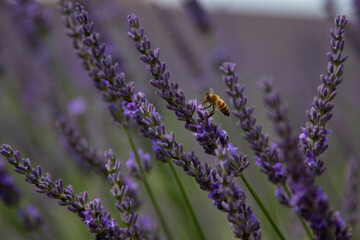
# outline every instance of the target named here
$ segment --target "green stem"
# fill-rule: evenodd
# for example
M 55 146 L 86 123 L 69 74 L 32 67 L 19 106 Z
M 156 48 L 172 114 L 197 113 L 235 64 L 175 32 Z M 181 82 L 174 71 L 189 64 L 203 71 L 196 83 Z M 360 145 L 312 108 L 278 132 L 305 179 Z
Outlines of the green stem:
M 274 220 L 259 197 L 252 186 L 243 173 L 241 173 L 240 176 L 243 181 L 250 192 L 254 198 L 260 208 L 264 214 L 266 218 L 267 218 L 277 234 L 281 240 L 285 240 L 285 238 L 283 234 L 280 230 L 278 226 L 276 224 Z
M 125 129 L 130 146 L 134 154 L 135 158 L 140 170 L 141 176 L 147 192 L 153 205 L 163 228 L 168 240 L 172 240 L 173 238 L 170 231 L 166 221 L 156 200 L 148 182 L 141 167 L 142 164 L 141 164 L 139 156 L 130 133 L 129 129 Z
M 310 230 L 308 226 L 305 221 L 300 214 L 301 213 L 296 212 L 298 213 L 296 213 L 304 228 L 309 238 L 309 239 L 313 240 L 313 238 Z M 290 196 L 290 192 L 286 185 L 284 184 L 283 186 L 287 194 Z
M 189 211 L 193 222 L 195 226 L 199 236 L 199 239 L 205 240 L 204 234 L 199 224 L 195 214 L 188 198 L 184 188 L 180 180 L 172 163 L 170 162 L 168 162 L 171 170 L 176 180 L 176 182 L 185 201 L 185 203 Z

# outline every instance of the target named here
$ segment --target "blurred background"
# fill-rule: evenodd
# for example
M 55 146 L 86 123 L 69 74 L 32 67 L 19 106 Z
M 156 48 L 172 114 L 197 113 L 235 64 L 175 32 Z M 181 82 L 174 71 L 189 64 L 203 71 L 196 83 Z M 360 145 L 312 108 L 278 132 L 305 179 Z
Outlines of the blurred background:
M 156 95 L 154 89 L 149 83 L 151 76 L 141 61 L 133 42 L 128 36 L 127 15 L 135 13 L 154 47 L 161 48 L 161 59 L 166 62 L 172 81 L 177 81 L 187 98 L 201 101 L 203 93 L 212 88 L 224 101 L 229 103 L 219 69 L 223 61 L 236 62 L 240 82 L 246 85 L 245 93 L 248 97 L 248 105 L 255 106 L 255 116 L 272 141 L 276 140 L 271 122 L 267 120 L 261 94 L 256 87 L 261 75 L 272 76 L 283 101 L 288 103 L 295 131 L 300 132 L 300 127 L 306 124 L 305 111 L 310 108 L 320 82 L 320 74 L 325 73 L 328 61 L 326 55 L 329 50 L 330 30 L 334 25 L 333 18 L 338 14 L 346 14 L 349 20 L 346 30 L 345 52 L 349 57 L 345 64 L 344 81 L 339 87 L 335 102 L 334 115 L 328 126 L 332 131 L 329 137 L 330 147 L 323 156 L 327 170 L 317 180 L 329 197 L 330 205 L 346 219 L 349 214 L 343 209 L 346 198 L 346 174 L 349 156 L 359 157 L 357 143 L 360 138 L 360 129 L 357 125 L 360 115 L 360 74 L 359 70 L 360 44 L 360 1 L 352 0 L 291 1 L 279 0 L 238 1 L 232 0 L 200 0 L 202 19 L 192 12 L 186 0 L 131 0 L 94 0 L 81 2 L 86 8 L 102 41 L 107 44 L 107 51 L 119 62 L 129 81 L 135 81 L 136 89 L 144 92 L 162 116 L 168 132 L 174 131 L 177 141 L 183 144 L 185 149 L 193 148 L 202 161 L 214 166 L 214 159 L 204 154 L 190 131 L 184 131 L 183 125 Z M 119 217 L 107 180 L 93 172 L 84 169 L 67 146 L 64 139 L 56 125 L 56 112 L 61 111 L 79 130 L 91 146 L 101 153 L 110 148 L 123 163 L 123 169 L 126 173 L 125 163 L 129 157 L 130 148 L 124 131 L 112 124 L 111 117 L 101 95 L 83 69 L 72 47 L 71 39 L 66 36 L 55 1 L 46 0 L 38 1 L 0 1 L 0 144 L 6 143 L 31 159 L 34 166 L 39 165 L 55 179 L 61 178 L 65 185 L 71 184 L 76 192 L 87 191 L 90 199 L 100 197 L 107 210 L 119 221 Z M 22 175 L 16 174 L 6 160 L 0 158 L 4 162 L 3 166 L 14 178 L 22 194 L 21 201 L 12 207 L 0 202 L 0 229 L 3 239 L 93 239 L 92 235 L 76 215 L 57 205 L 57 201 L 35 192 L 34 186 L 25 183 Z M 275 186 L 268 182 L 253 161 L 253 154 L 241 136 L 242 132 L 236 125 L 234 116 L 226 117 L 217 112 L 212 120 L 229 133 L 231 142 L 247 155 L 251 166 L 244 172 L 288 239 L 307 239 L 299 221 L 291 210 L 280 205 L 274 196 Z M 194 230 L 168 167 L 152 158 L 154 166 L 149 179 L 176 239 L 195 239 Z M 195 181 L 178 168 L 178 173 L 185 187 L 207 239 L 235 239 L 225 215 L 214 207 L 206 192 L 200 190 Z M 35 231 L 27 231 L 17 216 L 18 209 L 29 204 L 36 206 L 43 220 L 40 228 Z M 264 239 L 278 239 L 242 182 L 238 181 L 239 186 L 246 192 L 248 202 L 261 222 Z M 136 145 L 153 155 L 151 142 L 137 134 L 137 130 L 133 129 Z M 146 194 L 142 191 L 143 204 L 139 212 L 152 215 L 154 221 L 158 221 Z M 354 239 L 360 239 L 360 228 L 353 225 Z M 17 2 L 29 3 L 26 9 Z

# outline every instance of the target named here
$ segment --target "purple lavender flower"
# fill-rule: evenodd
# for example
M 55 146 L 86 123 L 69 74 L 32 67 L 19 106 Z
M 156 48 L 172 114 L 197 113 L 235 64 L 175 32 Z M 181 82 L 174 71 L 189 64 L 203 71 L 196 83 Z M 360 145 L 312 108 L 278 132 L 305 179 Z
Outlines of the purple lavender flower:
M 68 111 L 70 115 L 76 117 L 80 116 L 85 112 L 87 104 L 86 100 L 82 97 L 77 97 L 70 101 L 70 102 L 68 105 Z
M 262 233 L 260 229 L 260 223 L 257 218 L 253 215 L 253 211 L 251 209 L 246 203 L 246 197 L 244 193 L 240 189 L 236 187 L 234 182 L 231 168 L 229 162 L 225 161 L 219 162 L 217 164 L 218 173 L 213 175 L 213 180 L 212 191 L 208 194 L 209 198 L 213 199 L 213 205 L 217 207 L 220 210 L 227 213 L 228 222 L 232 223 L 232 229 L 235 237 L 243 239 L 261 239 Z
M 337 16 L 335 19 L 335 27 L 331 31 L 332 38 L 330 42 L 331 51 L 327 54 L 329 62 L 326 75 L 322 74 L 320 77 L 322 84 L 318 86 L 318 96 L 314 97 L 311 109 L 306 112 L 308 120 L 305 127 L 302 127 L 302 133 L 299 137 L 300 141 L 300 145 L 306 155 L 306 160 L 305 160 L 309 167 L 313 171 L 318 175 L 322 174 L 325 170 L 323 161 L 318 158 L 325 152 L 328 147 L 328 142 L 327 135 L 331 132 L 326 129 L 326 123 L 331 119 L 332 115 L 331 111 L 334 105 L 331 101 L 333 100 L 337 93 L 336 88 L 343 80 L 342 76 L 344 67 L 343 64 L 347 57 L 342 57 L 342 53 L 344 48 L 344 29 L 347 21 L 344 15 L 343 17 Z
M 19 209 L 18 212 L 18 216 L 20 219 L 25 229 L 30 231 L 38 229 L 41 225 L 43 221 L 40 213 L 38 209 L 32 205 L 30 204 L 25 207 Z
M 99 199 L 87 203 L 87 194 L 86 192 L 75 195 L 71 185 L 64 188 L 63 183 L 61 179 L 53 181 L 49 173 L 44 176 L 42 175 L 40 165 L 36 169 L 31 167 L 30 159 L 22 159 L 18 151 L 14 151 L 7 145 L 2 145 L 0 148 L 0 153 L 7 159 L 10 164 L 14 166 L 17 173 L 25 175 L 25 181 L 36 186 L 36 191 L 40 193 L 45 193 L 50 198 L 57 199 L 59 200 L 58 204 L 62 206 L 68 206 L 68 210 L 77 214 L 90 230 L 90 232 L 96 234 L 97 239 L 101 239 L 114 238 L 121 239 L 122 233 L 115 220 L 110 218 L 110 214 L 105 211 Z
M 0 198 L 5 204 L 9 206 L 13 206 L 19 203 L 21 195 L 20 193 L 20 189 L 19 189 L 11 175 L 7 172 L 4 166 L 2 159 L 0 159 Z
M 116 205 L 117 209 L 121 212 L 121 218 L 127 227 L 124 231 L 123 229 L 122 232 L 126 238 L 133 239 L 143 239 L 146 235 L 146 229 L 151 230 L 151 235 L 153 235 L 153 228 L 143 227 L 144 222 L 138 224 L 138 214 L 135 210 L 140 200 L 134 197 L 139 195 L 129 195 L 128 193 L 129 187 L 126 183 L 125 178 L 120 171 L 121 165 L 120 161 L 116 161 L 115 157 L 111 149 L 105 152 L 105 156 L 108 162 L 107 162 L 106 166 L 108 173 L 108 179 L 112 186 L 111 194 L 117 199 Z
M 141 172 L 145 173 L 149 173 L 152 167 L 151 159 L 149 154 L 144 152 L 142 149 L 139 149 L 138 152 L 138 156 L 140 157 L 140 161 L 142 164 L 142 166 L 139 166 L 136 162 L 134 152 L 130 152 L 128 161 L 126 163 L 127 168 L 130 170 L 130 174 L 134 177 L 140 179 L 144 176 L 141 176 Z M 143 170 L 138 169 L 141 167 L 142 169 Z
M 200 4 L 198 0 L 182 0 L 182 3 L 188 14 L 192 19 L 197 27 L 201 32 L 206 33 L 210 31 L 211 29 L 209 17 L 208 15 Z

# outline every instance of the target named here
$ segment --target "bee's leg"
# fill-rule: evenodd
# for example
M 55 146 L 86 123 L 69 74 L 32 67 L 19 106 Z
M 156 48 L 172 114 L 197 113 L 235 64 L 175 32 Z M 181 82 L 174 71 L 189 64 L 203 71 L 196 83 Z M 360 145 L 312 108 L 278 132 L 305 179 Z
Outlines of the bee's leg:
M 212 107 L 213 107 L 211 112 L 206 116 L 205 121 L 207 121 L 209 117 L 210 118 L 215 112 L 215 105 L 212 105 Z
M 211 107 L 213 105 L 208 105 L 210 106 L 204 107 L 203 106 L 199 109 L 203 110 Z

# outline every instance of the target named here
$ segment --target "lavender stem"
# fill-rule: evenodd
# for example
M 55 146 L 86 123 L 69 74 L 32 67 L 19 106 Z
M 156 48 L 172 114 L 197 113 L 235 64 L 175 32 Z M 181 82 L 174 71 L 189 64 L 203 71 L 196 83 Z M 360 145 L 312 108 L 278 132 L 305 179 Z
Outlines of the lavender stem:
M 280 239 L 285 240 L 285 238 L 278 226 L 276 224 L 270 213 L 269 213 L 267 209 L 254 189 L 251 184 L 243 173 L 241 173 L 240 176 L 242 180 L 245 184 L 248 189 L 258 205 L 276 232 Z
M 199 235 L 200 239 L 205 240 L 204 234 L 199 224 L 193 209 L 185 191 L 185 190 L 175 169 L 172 162 L 171 164 L 170 160 L 168 163 L 171 170 L 174 176 L 176 181 L 184 200 L 185 200 L 185 204 L 189 210 L 190 212 L 191 217 L 195 225 L 195 227 Z
M 168 240 L 172 240 L 173 238 L 164 216 L 161 210 L 157 201 L 154 196 L 146 177 L 144 177 L 144 172 L 142 168 L 140 167 L 140 174 L 141 174 L 144 185 L 152 203 L 158 216 L 160 221 Z M 134 154 L 135 158 L 136 161 L 138 165 L 141 166 L 141 162 L 136 148 L 129 130 L 128 128 L 124 128 L 131 148 Z
M 309 239 L 313 240 L 313 237 L 311 232 L 308 226 L 303 218 L 298 211 L 297 213 L 296 211 L 296 214 L 298 217 L 309 238 Z M 288 188 L 286 184 L 283 184 L 283 187 L 286 192 L 290 197 L 291 193 Z

